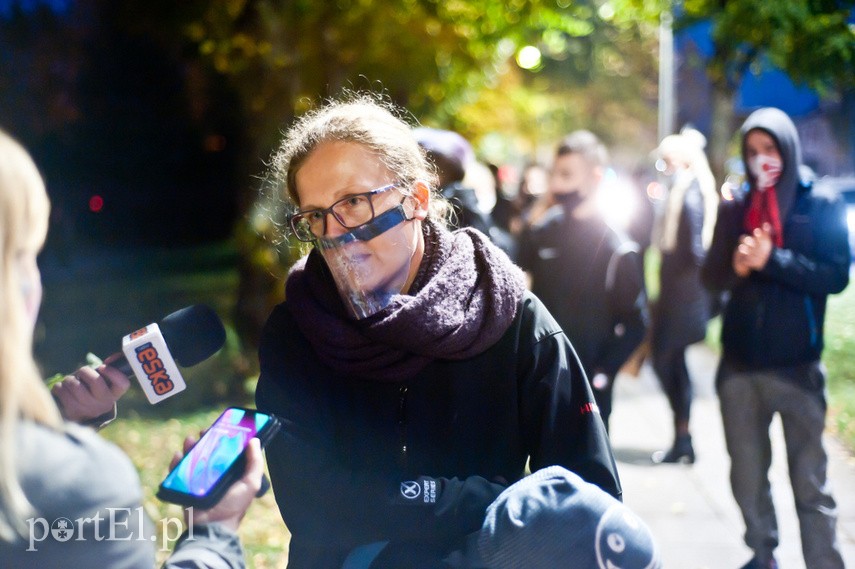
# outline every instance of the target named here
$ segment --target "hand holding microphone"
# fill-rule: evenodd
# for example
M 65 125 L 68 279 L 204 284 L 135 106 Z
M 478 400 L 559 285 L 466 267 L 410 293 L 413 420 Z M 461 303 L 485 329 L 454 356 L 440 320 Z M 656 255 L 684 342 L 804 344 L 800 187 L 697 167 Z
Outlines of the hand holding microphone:
M 131 386 L 131 380 L 126 374 L 110 364 L 120 358 L 122 354 L 113 354 L 102 364 L 96 367 L 88 365 L 80 368 L 52 386 L 51 391 L 66 419 L 75 422 L 86 422 L 113 413 L 117 402 Z
M 51 386 L 51 390 L 66 419 L 81 422 L 92 420 L 115 412 L 115 402 L 130 388 L 130 376 L 136 377 L 151 404 L 155 404 L 182 391 L 187 386 L 176 364 L 186 367 L 196 365 L 218 351 L 225 342 L 225 330 L 216 312 L 206 305 L 193 305 L 177 311 L 165 317 L 161 322 L 148 325 L 124 337 L 122 350 L 93 365 L 84 366 Z

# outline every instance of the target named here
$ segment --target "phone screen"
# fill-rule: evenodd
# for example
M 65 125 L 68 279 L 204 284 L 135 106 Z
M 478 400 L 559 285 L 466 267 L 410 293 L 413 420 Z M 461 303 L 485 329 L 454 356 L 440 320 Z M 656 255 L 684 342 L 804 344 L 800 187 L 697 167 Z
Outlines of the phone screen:
M 241 455 L 251 438 L 255 437 L 272 418 L 268 415 L 251 410 L 234 408 L 228 408 L 217 420 L 164 480 L 162 486 L 167 489 L 186 494 L 201 496 L 207 495 L 219 479 Z

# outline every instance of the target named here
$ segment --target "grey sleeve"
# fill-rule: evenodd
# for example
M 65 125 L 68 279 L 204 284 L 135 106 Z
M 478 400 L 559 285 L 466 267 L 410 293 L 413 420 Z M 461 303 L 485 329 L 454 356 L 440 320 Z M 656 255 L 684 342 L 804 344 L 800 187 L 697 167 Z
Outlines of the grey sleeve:
M 162 569 L 246 569 L 243 548 L 237 535 L 219 524 L 192 526 L 192 534 L 189 530 L 184 532 L 177 542 L 172 554 L 163 565 Z

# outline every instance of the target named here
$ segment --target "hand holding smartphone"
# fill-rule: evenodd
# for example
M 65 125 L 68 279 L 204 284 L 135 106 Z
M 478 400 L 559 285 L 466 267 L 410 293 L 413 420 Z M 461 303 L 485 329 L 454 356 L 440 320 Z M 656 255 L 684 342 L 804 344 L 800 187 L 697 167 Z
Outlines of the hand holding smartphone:
M 242 476 L 246 461 L 244 451 L 252 438 L 258 438 L 263 448 L 279 429 L 280 424 L 275 416 L 244 408 L 230 407 L 224 411 L 199 440 L 176 465 L 160 485 L 157 496 L 162 500 L 183 505 L 208 509 L 215 505 L 234 482 Z

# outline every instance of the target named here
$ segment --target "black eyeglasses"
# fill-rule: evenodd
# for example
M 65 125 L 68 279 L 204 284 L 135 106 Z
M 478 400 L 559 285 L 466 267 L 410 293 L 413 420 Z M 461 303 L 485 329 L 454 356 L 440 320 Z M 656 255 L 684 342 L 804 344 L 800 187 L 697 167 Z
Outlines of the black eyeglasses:
M 311 242 L 326 235 L 328 213 L 332 214 L 338 223 L 347 229 L 353 229 L 374 220 L 375 215 L 373 201 L 375 195 L 394 189 L 398 186 L 394 183 L 366 192 L 349 195 L 337 201 L 327 208 L 302 211 L 293 214 L 290 219 L 290 226 L 298 240 L 305 242 Z

